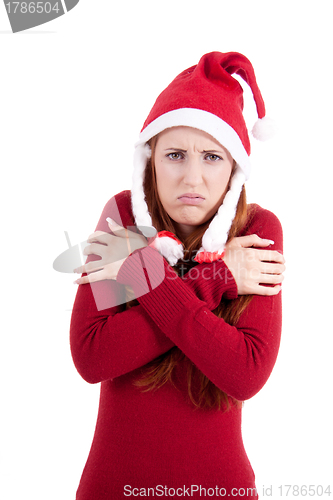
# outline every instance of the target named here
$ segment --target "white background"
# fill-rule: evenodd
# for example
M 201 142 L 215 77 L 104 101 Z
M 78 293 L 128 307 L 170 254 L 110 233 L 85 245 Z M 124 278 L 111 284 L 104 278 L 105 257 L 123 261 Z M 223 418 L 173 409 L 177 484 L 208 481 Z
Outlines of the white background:
M 0 42 L 1 64 L 0 95 L 1 232 L 1 431 L 0 497 L 5 500 L 73 500 L 92 440 L 98 405 L 99 387 L 86 384 L 73 367 L 69 347 L 69 322 L 75 292 L 74 275 L 55 272 L 51 263 L 67 246 L 64 230 L 68 232 L 72 245 L 84 240 L 94 229 L 104 204 L 117 192 L 130 188 L 133 145 L 156 97 L 180 71 L 198 62 L 201 55 L 212 50 L 242 52 L 252 61 L 269 115 L 275 119 L 280 131 L 269 143 L 253 143 L 253 175 L 247 186 L 249 199 L 274 212 L 283 223 L 287 269 L 283 290 L 284 318 L 281 350 L 273 374 L 261 392 L 245 404 L 243 420 L 244 444 L 255 472 L 260 497 L 264 488 L 272 486 L 273 498 L 281 498 L 278 485 L 332 485 L 332 400 L 332 323 L 331 319 L 332 249 L 331 220 L 332 120 L 332 63 L 331 6 L 329 1 L 249 1 L 199 0 L 138 1 L 82 0 L 71 12 L 49 23 L 21 33 L 12 34 L 4 5 L 0 4 Z M 256 119 L 252 97 L 246 88 L 246 115 L 250 129 Z

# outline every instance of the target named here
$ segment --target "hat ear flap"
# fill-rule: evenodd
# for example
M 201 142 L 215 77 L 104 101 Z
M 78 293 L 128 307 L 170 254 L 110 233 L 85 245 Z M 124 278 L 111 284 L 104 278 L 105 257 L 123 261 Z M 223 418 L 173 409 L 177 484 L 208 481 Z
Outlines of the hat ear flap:
M 151 157 L 151 150 L 148 144 L 143 144 L 136 147 L 134 155 L 134 168 L 132 178 L 132 186 L 131 195 L 132 209 L 135 219 L 136 226 L 144 227 L 152 227 L 152 222 L 145 199 L 144 189 L 143 189 L 145 169 L 148 161 Z
M 224 198 L 223 202 L 202 238 L 202 248 L 198 251 L 198 255 L 202 251 L 223 253 L 228 237 L 229 231 L 236 214 L 237 206 L 242 189 L 245 182 L 245 175 L 240 167 L 237 164 L 231 181 L 230 188 Z

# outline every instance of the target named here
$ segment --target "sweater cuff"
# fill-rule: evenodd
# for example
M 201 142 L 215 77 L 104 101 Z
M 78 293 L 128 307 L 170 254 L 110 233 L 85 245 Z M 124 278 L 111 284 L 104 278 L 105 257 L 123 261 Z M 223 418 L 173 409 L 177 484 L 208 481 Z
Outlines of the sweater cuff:
M 120 268 L 117 277 L 117 282 L 122 284 L 131 286 L 139 302 L 147 311 L 156 324 L 160 327 L 165 327 L 169 325 L 171 321 L 174 321 L 176 316 L 183 313 L 184 309 L 189 302 L 197 301 L 200 302 L 193 291 L 188 287 L 160 254 L 154 249 L 148 246 L 142 249 L 137 250 L 127 258 Z

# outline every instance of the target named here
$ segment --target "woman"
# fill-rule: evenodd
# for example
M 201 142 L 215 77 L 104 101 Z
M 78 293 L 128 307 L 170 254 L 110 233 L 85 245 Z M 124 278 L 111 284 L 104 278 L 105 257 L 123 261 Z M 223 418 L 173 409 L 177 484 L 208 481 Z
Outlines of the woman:
M 257 498 L 253 472 L 242 443 L 241 428 L 242 402 L 257 393 L 266 382 L 274 366 L 279 346 L 281 326 L 281 283 L 283 278 L 282 231 L 278 219 L 270 212 L 256 205 L 246 206 L 244 182 L 249 176 L 250 143 L 243 115 L 242 87 L 231 75 L 238 72 L 251 87 L 261 122 L 265 122 L 265 108 L 250 61 L 240 54 L 213 52 L 202 57 L 198 64 L 181 73 L 158 97 L 142 129 L 135 153 L 132 191 L 121 192 L 108 202 L 87 248 L 88 263 L 75 271 L 87 273 L 76 281 L 79 285 L 71 322 L 71 348 L 75 365 L 84 379 L 91 383 L 101 382 L 100 406 L 94 439 L 77 493 L 77 500 L 119 499 L 132 496 L 168 496 Z

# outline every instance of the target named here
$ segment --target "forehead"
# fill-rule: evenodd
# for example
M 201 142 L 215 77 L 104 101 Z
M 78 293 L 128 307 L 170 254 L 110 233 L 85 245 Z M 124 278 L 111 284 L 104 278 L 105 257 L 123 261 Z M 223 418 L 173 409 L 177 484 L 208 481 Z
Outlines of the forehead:
M 206 132 L 190 127 L 180 126 L 178 127 L 173 127 L 165 130 L 158 135 L 157 139 L 157 143 L 162 147 L 169 144 L 173 147 L 177 147 L 187 149 L 185 146 L 187 145 L 188 147 L 193 144 L 204 145 L 203 149 L 220 149 L 224 151 L 227 151 L 219 142 Z

